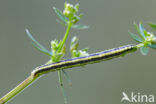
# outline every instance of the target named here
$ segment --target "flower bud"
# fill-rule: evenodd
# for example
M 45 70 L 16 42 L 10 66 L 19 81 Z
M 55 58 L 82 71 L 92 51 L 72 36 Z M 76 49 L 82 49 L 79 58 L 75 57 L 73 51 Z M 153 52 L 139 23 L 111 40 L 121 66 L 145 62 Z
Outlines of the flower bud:
M 58 48 L 58 41 L 56 40 L 52 40 L 51 43 L 51 49 L 55 52 Z
M 64 15 L 68 18 L 69 18 L 69 21 L 70 19 L 72 23 L 77 23 L 75 22 L 79 21 L 80 18 L 78 18 L 80 17 L 75 14 L 78 12 L 79 8 L 79 4 L 76 4 L 74 7 L 72 4 L 64 2 L 66 3 L 64 4 L 65 8 L 63 12 Z
M 156 44 L 156 37 L 153 37 L 152 42 Z
M 73 16 L 76 12 L 76 11 L 73 5 L 65 2 L 65 8 L 63 12 L 64 15 L 69 18 L 72 18 Z

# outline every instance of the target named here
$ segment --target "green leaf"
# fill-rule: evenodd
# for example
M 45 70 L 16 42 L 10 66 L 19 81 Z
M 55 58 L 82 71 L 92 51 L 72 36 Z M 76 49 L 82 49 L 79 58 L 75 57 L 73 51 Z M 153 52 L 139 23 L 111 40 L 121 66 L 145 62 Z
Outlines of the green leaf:
M 31 34 L 28 29 L 25 29 L 26 32 L 29 37 L 33 42 L 32 41 L 33 46 L 41 52 L 49 56 L 52 56 L 52 52 L 49 51 L 37 41 L 35 39 Z
M 63 73 L 70 86 L 72 85 L 72 82 L 68 74 L 65 70 L 61 70 Z
M 80 29 L 86 29 L 90 27 L 85 25 L 80 24 L 76 24 L 71 26 L 73 27 L 71 28 Z
M 70 50 L 72 53 L 73 50 L 77 50 L 79 46 L 79 43 L 77 43 L 70 46 Z
M 63 54 L 63 56 L 66 52 L 66 46 L 64 45 L 62 49 L 61 54 Z
M 77 36 L 74 36 L 71 41 L 71 45 L 76 44 L 77 44 L 79 40 Z
M 84 14 L 81 14 L 77 17 L 82 18 Z
M 152 40 L 152 43 L 155 44 L 156 44 L 156 36 L 154 36 Z
M 144 38 L 141 34 L 140 30 L 137 24 L 134 22 L 134 25 L 138 33 L 141 37 L 143 40 Z
M 139 35 L 140 33 L 140 31 L 138 26 L 134 21 L 134 25 L 138 33 Z
M 140 50 L 143 55 L 147 55 L 149 50 L 147 46 L 144 46 L 140 48 Z
M 151 27 L 156 30 L 156 24 L 152 23 L 149 23 L 150 27 Z
M 132 34 L 129 30 L 129 33 L 134 40 L 138 42 L 143 42 L 143 41 L 140 37 L 133 33 Z
M 89 48 L 85 48 L 83 49 L 81 50 L 87 52 L 88 52 Z
M 79 4 L 78 2 L 75 6 L 77 12 L 79 9 Z
M 76 50 L 74 50 L 70 53 L 72 54 L 72 58 L 78 57 L 77 54 L 78 54 Z
M 52 56 L 52 53 L 48 51 L 48 53 L 46 50 L 42 49 L 39 47 L 33 42 L 32 41 L 32 45 L 35 46 L 33 47 L 39 50 L 41 52 L 49 56 Z
M 68 18 L 65 16 L 63 14 L 60 10 L 54 7 L 53 8 L 54 10 L 57 15 L 60 19 L 61 20 L 66 23 L 68 22 Z
M 144 28 L 142 24 L 140 22 L 139 26 L 140 34 L 144 39 L 146 38 L 144 32 Z
M 57 19 L 56 18 L 56 22 L 57 22 L 64 26 L 66 26 L 68 25 L 64 23 Z
M 152 48 L 156 49 L 156 44 L 151 44 L 153 45 L 147 45 L 151 48 Z
M 146 30 L 144 30 L 144 33 L 145 37 L 149 36 Z
M 79 50 L 79 56 L 81 57 L 90 55 L 85 51 Z

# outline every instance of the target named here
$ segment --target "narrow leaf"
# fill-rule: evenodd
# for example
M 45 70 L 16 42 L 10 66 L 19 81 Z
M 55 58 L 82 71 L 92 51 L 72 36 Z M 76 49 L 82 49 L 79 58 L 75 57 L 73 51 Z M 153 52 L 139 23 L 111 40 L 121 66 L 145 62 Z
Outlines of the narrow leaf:
M 145 38 L 141 35 L 140 30 L 137 24 L 134 22 L 134 25 L 138 33 L 141 37 L 143 39 Z
M 152 23 L 149 23 L 150 27 L 151 27 L 156 30 L 156 24 Z
M 147 55 L 149 50 L 147 46 L 144 46 L 140 48 L 140 50 L 143 55 Z
M 143 42 L 143 41 L 140 37 L 133 33 L 132 34 L 129 30 L 129 33 L 134 40 L 138 42 Z
M 151 44 L 153 45 L 147 45 L 151 48 L 156 49 L 156 44 Z
M 52 53 L 48 51 L 48 53 L 46 50 L 42 49 L 36 45 L 36 44 L 32 42 L 32 44 L 34 47 L 35 48 L 39 50 L 41 52 L 51 57 L 52 55 Z
M 139 26 L 140 34 L 145 40 L 144 28 L 142 24 L 140 23 Z
M 71 28 L 80 29 L 86 29 L 90 27 L 85 25 L 80 24 L 76 24 L 71 26 L 73 27 Z
M 72 82 L 68 74 L 65 70 L 62 70 L 63 73 L 70 86 L 72 85 Z
M 138 33 L 139 35 L 140 33 L 140 31 L 138 26 L 134 21 L 134 25 Z
M 81 14 L 77 17 L 82 18 L 84 14 Z
M 35 39 L 31 34 L 28 29 L 25 29 L 26 32 L 29 37 L 33 42 L 32 43 L 34 47 L 43 53 L 48 54 L 46 55 L 52 56 L 52 53 L 49 51 L 36 40 Z
M 68 25 L 64 23 L 57 19 L 56 18 L 56 22 L 57 22 L 64 26 L 66 26 Z
M 67 23 L 68 20 L 67 17 L 64 16 L 62 12 L 58 9 L 54 7 L 53 8 L 54 10 L 57 15 L 63 22 Z
M 145 29 L 144 32 L 145 37 L 149 36 L 148 35 L 147 31 Z

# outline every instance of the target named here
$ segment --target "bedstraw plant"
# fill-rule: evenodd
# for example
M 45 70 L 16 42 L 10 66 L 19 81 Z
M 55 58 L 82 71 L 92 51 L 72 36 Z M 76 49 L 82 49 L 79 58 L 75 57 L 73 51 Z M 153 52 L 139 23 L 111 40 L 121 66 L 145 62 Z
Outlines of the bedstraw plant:
M 140 48 L 140 50 L 143 55 L 147 55 L 149 48 L 156 49 L 156 37 L 152 34 L 154 33 L 148 32 L 146 31 L 141 23 L 140 22 L 138 26 L 135 22 L 134 25 L 138 33 L 138 35 L 135 34 L 131 32 L 129 32 L 131 36 L 138 44 L 136 45 L 127 45 L 116 48 L 111 49 L 104 51 L 91 54 L 88 53 L 88 48 L 83 48 L 85 49 L 78 50 L 79 44 L 78 40 L 79 40 L 77 36 L 75 36 L 71 39 L 70 50 L 71 55 L 71 59 L 63 60 L 62 60 L 66 53 L 66 46 L 65 44 L 70 31 L 73 28 L 81 30 L 86 28 L 87 30 L 88 26 L 80 24 L 78 24 L 78 21 L 82 18 L 83 14 L 78 14 L 79 8 L 79 4 L 73 5 L 69 3 L 65 2 L 64 5 L 64 10 L 62 11 L 54 7 L 53 8 L 58 17 L 57 21 L 61 24 L 66 27 L 66 31 L 63 38 L 60 40 L 56 40 L 56 39 L 51 41 L 51 50 L 48 50 L 35 39 L 31 34 L 28 29 L 26 29 L 26 33 L 32 41 L 33 46 L 41 52 L 45 54 L 49 57 L 49 61 L 45 62 L 47 63 L 36 68 L 31 72 L 30 76 L 0 99 L 0 104 L 4 104 L 16 95 L 41 76 L 47 73 L 57 71 L 58 73 L 59 82 L 62 92 L 64 99 L 64 103 L 67 104 L 67 97 L 65 91 L 64 92 L 62 73 L 71 85 L 71 81 L 67 73 L 64 69 L 67 69 L 73 67 L 79 66 L 83 66 L 90 63 L 95 63 L 112 59 L 116 57 L 122 56 L 126 54 L 127 53 L 134 52 L 138 49 Z M 156 25 L 152 23 L 148 24 L 153 28 L 156 29 Z

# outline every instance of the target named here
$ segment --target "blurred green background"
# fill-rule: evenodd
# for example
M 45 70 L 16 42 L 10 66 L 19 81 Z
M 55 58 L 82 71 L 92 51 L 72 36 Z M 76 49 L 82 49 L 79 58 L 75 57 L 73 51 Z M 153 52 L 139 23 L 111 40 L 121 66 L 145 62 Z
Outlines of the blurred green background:
M 56 22 L 56 15 L 52 9 L 53 6 L 63 10 L 64 6 L 64 0 L 0 0 L 0 72 L 0 96 L 2 96 L 17 85 L 27 77 L 34 68 L 46 62 L 49 58 L 45 55 L 41 53 L 32 46 L 30 40 L 25 32 L 25 28 L 28 28 L 35 38 L 41 43 L 49 49 L 50 49 L 50 41 L 56 39 L 62 39 L 66 28 Z M 129 94 L 132 92 L 144 94 L 152 94 L 156 96 L 156 84 L 154 80 L 156 79 L 156 71 L 155 67 L 156 57 L 156 52 L 151 49 L 148 55 L 144 56 L 138 51 L 134 53 L 127 55 L 124 57 L 92 65 L 87 65 L 87 67 L 79 67 L 67 70 L 68 73 L 72 81 L 72 86 L 71 88 L 65 80 L 65 90 L 68 96 L 68 100 L 70 104 L 121 104 L 122 92 Z M 135 20 L 138 24 L 141 21 L 146 24 L 151 21 L 156 23 L 156 0 L 69 0 L 68 2 L 75 4 L 76 3 L 80 3 L 80 13 L 84 13 L 84 17 L 79 22 L 90 26 L 90 28 L 86 30 L 72 30 L 67 41 L 67 46 L 69 46 L 71 38 L 76 35 L 80 38 L 80 49 L 86 47 L 90 47 L 89 53 L 100 51 L 110 48 L 117 47 L 123 45 L 135 43 L 128 33 L 128 29 L 135 33 L 136 33 L 133 23 Z M 59 89 L 57 73 L 55 72 L 46 75 L 42 77 L 26 89 L 15 98 L 7 104 L 63 104 L 63 98 Z M 144 25 L 147 30 L 151 31 L 148 25 Z M 126 102 L 122 103 L 126 104 Z

